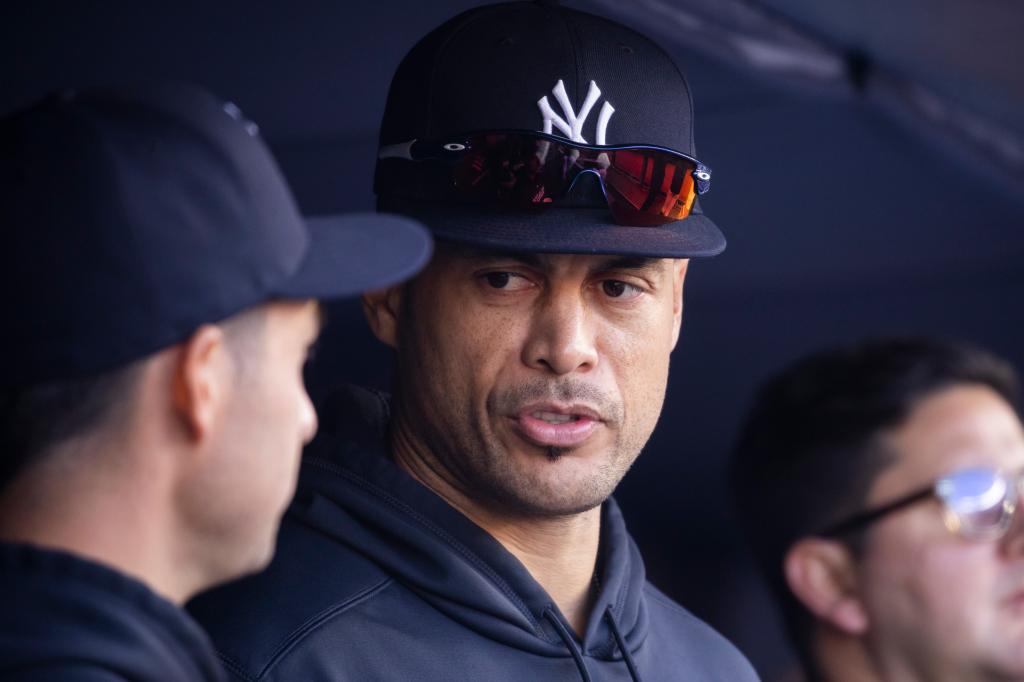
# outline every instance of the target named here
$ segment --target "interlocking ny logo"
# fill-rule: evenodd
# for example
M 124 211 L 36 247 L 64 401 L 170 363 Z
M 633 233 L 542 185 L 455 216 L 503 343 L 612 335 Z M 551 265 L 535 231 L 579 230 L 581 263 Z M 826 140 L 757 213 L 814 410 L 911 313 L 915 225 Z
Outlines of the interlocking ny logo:
M 544 119 L 543 133 L 552 134 L 554 126 L 572 141 L 589 144 L 582 134 L 583 127 L 593 107 L 601 95 L 601 91 L 594 81 L 590 81 L 588 92 L 579 114 L 575 113 L 570 102 L 562 80 L 558 80 L 552 92 L 565 117 L 558 115 L 552 108 L 546 95 L 537 102 Z M 605 145 L 607 124 L 616 109 L 606 100 L 599 113 L 596 130 L 595 145 Z

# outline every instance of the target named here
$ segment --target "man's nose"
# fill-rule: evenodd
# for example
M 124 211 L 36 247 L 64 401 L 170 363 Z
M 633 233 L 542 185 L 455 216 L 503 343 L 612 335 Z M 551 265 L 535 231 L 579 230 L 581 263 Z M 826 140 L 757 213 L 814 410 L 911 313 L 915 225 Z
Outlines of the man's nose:
M 528 366 L 561 375 L 582 371 L 590 371 L 597 366 L 598 358 L 594 320 L 580 291 L 551 291 L 537 310 L 533 318 L 530 336 L 523 350 L 523 360 Z

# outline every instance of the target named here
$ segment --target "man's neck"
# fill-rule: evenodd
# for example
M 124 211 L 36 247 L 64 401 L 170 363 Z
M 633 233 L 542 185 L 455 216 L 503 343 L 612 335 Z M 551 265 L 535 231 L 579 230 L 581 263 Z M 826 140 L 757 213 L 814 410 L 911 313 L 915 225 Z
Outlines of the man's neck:
M 498 510 L 467 495 L 445 477 L 436 459 L 413 442 L 400 427 L 395 429 L 392 441 L 393 456 L 398 465 L 495 538 L 524 565 L 534 579 L 545 589 L 577 634 L 582 637 L 597 595 L 595 575 L 600 534 L 600 507 L 569 516 L 551 517 L 516 515 Z
M 128 482 L 120 473 L 107 470 L 89 471 L 74 461 L 74 452 L 64 462 L 60 454 L 13 481 L 0 496 L 0 540 L 26 543 L 65 551 L 115 569 L 142 582 L 161 596 L 175 603 L 183 603 L 193 592 L 194 577 L 188 569 L 189 563 L 177 555 L 172 515 L 163 513 L 159 496 L 163 493 L 141 477 L 132 477 Z
M 819 630 L 815 638 L 814 651 L 819 664 L 822 679 L 826 682 L 882 682 L 883 679 L 869 655 L 861 639 L 836 632 Z
M 978 672 L 951 668 L 948 660 L 944 661 L 939 657 L 929 656 L 924 660 L 913 660 L 905 649 L 894 647 L 891 638 L 883 642 L 871 641 L 864 637 L 853 637 L 833 631 L 820 631 L 816 638 L 815 647 L 824 680 L 828 682 L 887 682 L 891 680 L 910 682 L 980 682 L 993 679 Z

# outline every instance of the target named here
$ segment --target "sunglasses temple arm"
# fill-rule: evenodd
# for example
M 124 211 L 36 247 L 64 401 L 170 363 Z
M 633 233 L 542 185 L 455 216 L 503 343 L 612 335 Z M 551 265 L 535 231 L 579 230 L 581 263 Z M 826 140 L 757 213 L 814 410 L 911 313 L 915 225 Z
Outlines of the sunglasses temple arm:
M 378 159 L 384 159 L 393 158 L 409 160 L 414 160 L 413 147 L 417 141 L 415 138 L 409 141 L 380 147 L 378 155 Z

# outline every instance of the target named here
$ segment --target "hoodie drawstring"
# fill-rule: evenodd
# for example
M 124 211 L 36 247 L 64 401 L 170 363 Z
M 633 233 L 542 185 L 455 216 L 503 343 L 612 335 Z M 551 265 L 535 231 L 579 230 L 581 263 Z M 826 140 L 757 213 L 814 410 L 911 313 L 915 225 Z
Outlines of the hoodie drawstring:
M 582 678 L 583 682 L 592 682 L 590 673 L 583 659 L 582 654 L 576 645 L 573 637 L 554 613 L 550 609 L 544 610 L 544 615 L 552 624 L 562 640 L 571 653 L 576 663 Z
M 591 682 L 590 672 L 586 665 L 581 651 L 576 645 L 574 638 L 557 616 L 551 609 L 546 609 L 543 614 L 552 624 L 560 637 L 569 650 L 575 661 L 584 682 Z M 642 682 L 635 663 L 615 620 L 610 605 L 604 613 L 604 617 L 609 624 L 611 631 L 632 679 L 636 682 Z
M 610 605 L 606 610 L 604 615 L 609 624 L 611 630 L 628 669 L 634 682 L 642 682 L 634 661 L 624 639 L 619 630 L 615 620 Z

